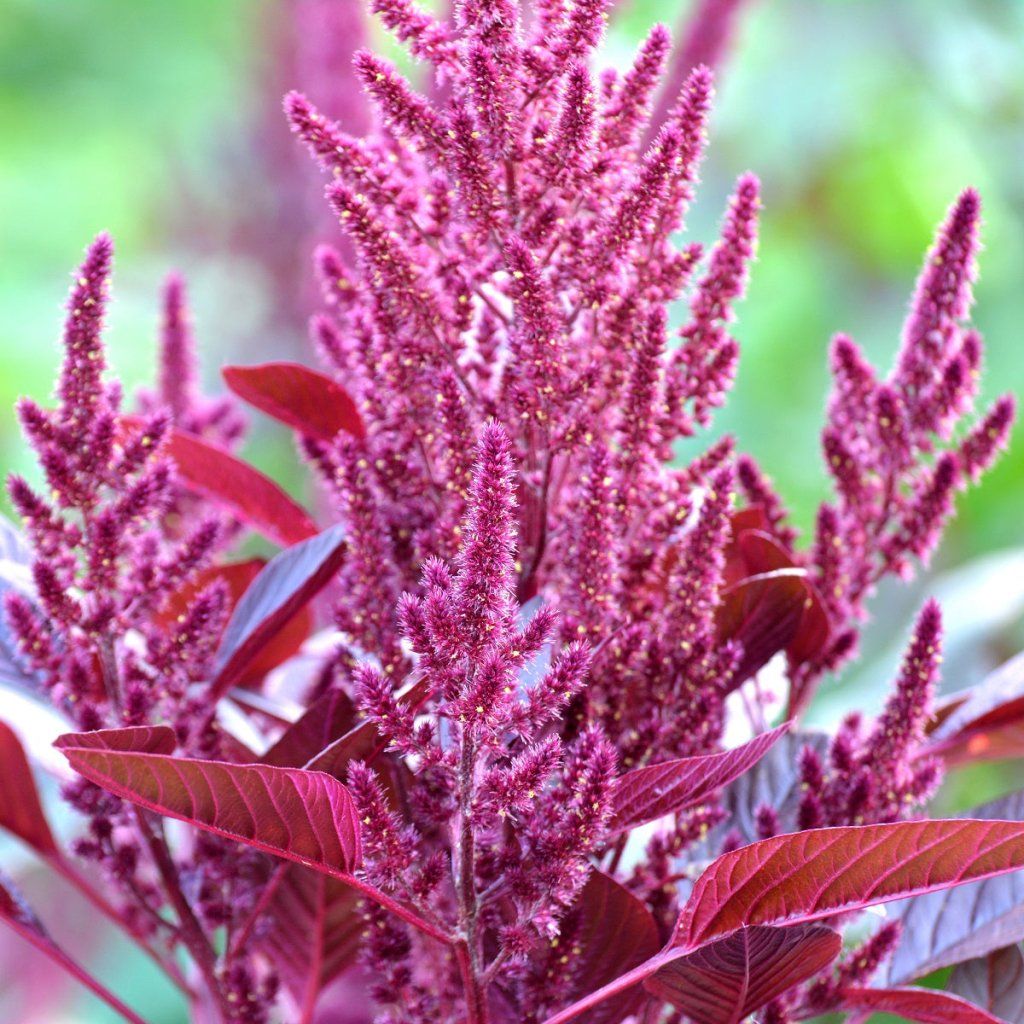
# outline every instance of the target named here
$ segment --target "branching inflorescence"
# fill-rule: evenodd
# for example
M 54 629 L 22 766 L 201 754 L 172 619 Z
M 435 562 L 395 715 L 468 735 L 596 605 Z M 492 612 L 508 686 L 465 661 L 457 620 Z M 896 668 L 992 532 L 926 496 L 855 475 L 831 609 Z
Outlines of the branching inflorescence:
M 102 323 L 112 250 L 106 236 L 92 244 L 72 292 L 55 411 L 24 400 L 18 414 L 46 478 L 48 497 L 13 477 L 10 492 L 32 548 L 32 587 L 7 594 L 6 613 L 25 685 L 44 690 L 75 732 L 58 741 L 80 776 L 65 792 L 90 825 L 76 852 L 103 865 L 118 894 L 109 912 L 173 974 L 203 1021 L 314 1020 L 336 978 L 359 962 L 372 981 L 354 1019 L 390 1022 L 621 1021 L 790 1021 L 833 1010 L 893 1009 L 901 991 L 866 988 L 900 938 L 892 922 L 838 963 L 839 929 L 863 906 L 997 874 L 1024 863 L 1024 825 L 917 821 L 949 761 L 931 737 L 943 626 L 937 604 L 925 605 L 889 701 L 877 718 L 848 718 L 832 738 L 768 728 L 781 711 L 758 684 L 759 672 L 779 670 L 794 721 L 823 677 L 854 656 L 869 597 L 885 575 L 906 576 L 934 550 L 958 489 L 981 475 L 1007 441 L 1014 403 L 1005 397 L 972 424 L 982 342 L 967 324 L 981 211 L 971 189 L 955 201 L 919 279 L 894 370 L 882 379 L 847 336 L 835 338 L 824 450 L 836 497 L 821 506 L 812 543 L 803 549 L 766 474 L 726 436 L 686 461 L 677 442 L 700 436 L 730 391 L 740 352 L 731 328 L 756 250 L 760 187 L 751 173 L 739 178 L 713 247 L 678 243 L 697 182 L 712 97 L 712 72 L 697 65 L 674 96 L 657 93 L 671 53 L 668 29 L 655 26 L 626 73 L 591 71 L 608 15 L 608 0 L 462 0 L 445 22 L 405 2 L 376 1 L 373 9 L 422 65 L 425 95 L 383 58 L 360 51 L 353 66 L 378 115 L 374 133 L 355 139 L 295 92 L 284 100 L 289 123 L 329 177 L 325 195 L 349 242 L 314 254 L 326 306 L 310 332 L 333 377 L 287 363 L 251 368 L 243 396 L 298 430 L 300 450 L 333 502 L 341 526 L 322 531 L 283 492 L 230 454 L 243 432 L 235 405 L 199 395 L 182 282 L 167 282 L 159 386 L 125 416 L 118 387 L 103 380 Z M 297 654 L 313 623 L 308 601 L 329 582 L 336 642 Z M 223 554 L 247 526 L 288 548 L 264 567 Z M 754 796 L 744 773 L 768 764 L 789 782 Z M 39 848 L 12 810 L 0 786 L 0 822 Z M 727 723 L 743 722 L 750 743 L 723 751 Z M 161 814 L 191 822 L 187 843 L 163 831 Z M 2 915 L 43 944 L 12 901 Z M 905 875 L 874 885 L 875 869 L 896 862 Z M 171 961 L 180 945 L 192 965 L 183 977 Z M 730 989 L 735 971 L 764 983 Z M 746 903 L 746 876 L 766 889 Z

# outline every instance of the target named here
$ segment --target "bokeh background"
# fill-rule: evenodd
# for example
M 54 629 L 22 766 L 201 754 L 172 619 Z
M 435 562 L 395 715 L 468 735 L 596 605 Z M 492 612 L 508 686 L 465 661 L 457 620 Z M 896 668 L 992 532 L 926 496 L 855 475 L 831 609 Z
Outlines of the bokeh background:
M 343 65 L 334 78 L 311 74 L 307 58 L 318 41 L 293 35 L 291 9 L 308 0 L 0 0 L 0 469 L 28 470 L 10 409 L 22 392 L 44 399 L 51 388 L 67 274 L 96 230 L 110 229 L 118 246 L 115 297 L 109 328 L 111 360 L 130 391 L 152 377 L 159 285 L 167 269 L 180 268 L 190 282 L 205 372 L 214 387 L 223 362 L 312 357 L 304 322 L 316 302 L 309 288 L 308 251 L 325 218 L 313 212 L 318 178 L 289 138 L 278 107 L 283 89 L 300 84 L 329 109 L 323 90 L 345 91 Z M 826 342 L 840 328 L 852 334 L 879 365 L 889 365 L 921 257 L 950 200 L 968 183 L 980 188 L 986 208 L 976 321 L 988 340 L 984 398 L 1024 386 L 1024 1 L 1005 0 L 747 0 L 721 74 L 710 149 L 689 233 L 711 239 L 733 179 L 748 167 L 762 176 L 765 203 L 760 254 L 737 330 L 744 352 L 737 388 L 718 424 L 761 459 L 805 527 L 826 490 L 817 440 L 826 388 Z M 815 715 L 829 722 L 850 707 L 876 708 L 916 605 L 926 591 L 942 597 L 951 627 L 945 686 L 959 690 L 1024 645 L 1024 430 L 982 487 L 966 496 L 931 571 L 912 587 L 888 587 L 877 596 L 862 665 L 825 689 Z M 98 971 L 156 1024 L 183 1021 L 171 992 L 66 894 L 34 871 L 21 851 L 0 843 L 2 863 L 56 918 L 53 930 L 90 955 Z M 25 1024 L 113 1021 L 108 1012 L 68 985 L 6 933 L 0 933 L 0 1019 Z M 621 66 L 652 22 L 685 20 L 690 0 L 619 0 L 605 55 Z M 259 422 L 247 453 L 299 494 L 303 479 L 285 434 Z M 966 807 L 1014 785 L 1012 770 L 986 769 L 953 779 L 942 795 L 945 808 Z M 335 0 L 354 15 L 363 0 Z

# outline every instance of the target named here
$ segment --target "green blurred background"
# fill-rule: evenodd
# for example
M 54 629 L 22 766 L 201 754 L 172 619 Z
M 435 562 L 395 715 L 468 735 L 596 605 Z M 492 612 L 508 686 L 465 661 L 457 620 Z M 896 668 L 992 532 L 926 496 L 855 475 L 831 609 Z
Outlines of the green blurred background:
M 879 365 L 889 366 L 922 254 L 949 202 L 968 183 L 979 187 L 986 206 L 976 321 L 988 340 L 984 397 L 1024 385 L 1024 4 L 1011 0 L 750 0 L 721 79 L 704 182 L 690 223 L 693 237 L 710 240 L 735 175 L 752 168 L 763 178 L 765 207 L 759 258 L 737 330 L 744 349 L 739 382 L 718 427 L 734 431 L 776 480 L 802 526 L 810 523 L 825 486 L 817 439 L 826 384 L 826 342 L 837 329 L 851 332 Z M 277 287 L 283 270 L 299 282 L 310 275 L 296 222 L 307 216 L 315 176 L 292 146 L 277 110 L 289 74 L 282 70 L 281 0 L 0 0 L 0 409 L 0 468 L 29 468 L 9 410 L 19 393 L 45 398 L 51 388 L 67 276 L 96 230 L 111 230 L 119 250 L 109 337 L 112 362 L 130 390 L 152 377 L 158 290 L 163 273 L 175 266 L 188 276 L 207 377 L 215 386 L 219 364 L 268 358 L 311 358 L 303 318 L 316 304 L 307 291 L 282 304 Z M 877 706 L 914 609 L 927 590 L 944 598 L 951 629 L 946 687 L 960 689 L 1020 646 L 1024 587 L 1024 443 L 1020 438 L 981 488 L 965 496 L 931 573 L 911 588 L 887 587 L 877 598 L 863 665 L 823 693 L 817 720 L 833 720 L 844 708 Z M 0 939 L 0 1019 L 26 1023 L 114 1019 L 33 963 L 3 935 Z M 181 1021 L 172 997 L 122 949 L 104 945 L 99 969 L 157 1024 Z M 689 8 L 686 0 L 621 0 L 606 51 L 621 66 L 654 20 L 677 23 Z M 299 492 L 304 486 L 287 438 L 260 423 L 248 453 L 259 464 Z M 943 793 L 944 807 L 966 806 L 1014 784 L 1013 773 L 987 770 L 956 778 Z M 88 914 L 70 906 L 60 925 L 79 937 L 92 928 Z M 24 995 L 50 985 L 57 1001 L 37 1011 Z M 308 174 L 306 186 L 279 189 L 281 174 Z M 24 864 L 27 888 L 53 893 Z

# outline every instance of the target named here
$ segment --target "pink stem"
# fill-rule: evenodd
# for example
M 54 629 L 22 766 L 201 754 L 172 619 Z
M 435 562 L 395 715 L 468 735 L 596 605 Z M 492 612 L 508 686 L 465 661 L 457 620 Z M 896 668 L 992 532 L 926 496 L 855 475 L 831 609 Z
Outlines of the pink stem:
M 183 993 L 191 998 L 193 994 L 183 975 L 173 963 L 161 956 L 153 946 L 143 937 L 135 933 L 117 911 L 98 890 L 67 861 L 58 852 L 44 857 L 46 864 L 70 884 L 128 938 L 160 967 Z
M 149 1024 L 141 1017 L 88 973 L 85 969 L 58 947 L 54 945 L 42 934 L 32 929 L 21 926 L 18 921 L 9 917 L 3 918 L 15 932 L 67 972 L 123 1018 L 133 1024 Z
M 635 968 L 547 1019 L 543 1024 L 564 1024 L 597 1005 L 618 994 L 641 983 L 653 974 L 662 966 L 678 957 L 682 951 L 676 949 L 661 952 Z

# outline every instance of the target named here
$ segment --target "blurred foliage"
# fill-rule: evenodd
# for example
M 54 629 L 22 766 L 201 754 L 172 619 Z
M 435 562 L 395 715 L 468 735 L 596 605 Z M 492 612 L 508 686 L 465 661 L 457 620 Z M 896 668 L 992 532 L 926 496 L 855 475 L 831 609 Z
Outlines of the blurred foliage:
M 826 345 L 835 330 L 851 332 L 879 365 L 889 366 L 922 255 L 948 203 L 968 183 L 982 190 L 986 219 L 976 321 L 988 340 L 985 398 L 1008 388 L 1024 394 L 1020 334 L 1024 305 L 1024 3 L 986 0 L 752 0 L 721 82 L 704 181 L 691 220 L 691 235 L 711 240 L 733 178 L 748 167 L 763 177 L 765 205 L 760 255 L 737 329 L 744 350 L 738 387 L 718 423 L 761 459 L 806 528 L 825 489 L 817 440 L 826 385 Z M 101 227 L 111 230 L 118 245 L 116 296 L 109 331 L 112 361 L 129 390 L 151 376 L 159 281 L 175 265 L 190 279 L 206 374 L 213 383 L 220 363 L 307 351 L 299 302 L 290 320 L 274 316 L 273 278 L 249 234 L 230 225 L 260 216 L 288 219 L 297 192 L 276 187 L 272 166 L 253 141 L 286 139 L 273 90 L 279 41 L 269 29 L 273 0 L 177 0 L 170 4 L 109 0 L 0 0 L 0 408 L 10 410 L 16 395 L 49 393 L 67 277 L 87 240 Z M 868 634 L 866 665 L 825 697 L 825 718 L 851 706 L 876 707 L 919 593 L 937 586 L 963 609 L 975 608 L 971 648 L 960 656 L 951 688 L 965 685 L 1018 644 L 1021 608 L 1020 555 L 971 561 L 1022 545 L 1019 511 L 1024 504 L 1024 441 L 1019 429 L 1014 447 L 980 488 L 967 495 L 939 556 L 939 568 L 967 567 L 909 591 L 886 590 L 875 603 L 882 625 Z M 652 21 L 682 18 L 685 0 L 620 0 L 607 55 L 622 65 Z M 271 473 L 301 488 L 301 474 L 287 438 L 261 424 L 251 456 Z M 1005 778 L 985 770 L 954 781 L 945 799 L 961 808 L 1005 787 Z M 119 947 L 99 965 L 123 992 L 149 1000 L 151 977 L 125 968 Z M 9 410 L 0 418 L 0 468 L 29 468 Z M 74 1021 L 108 1021 L 84 996 Z M 18 1012 L 0 980 L 0 1018 Z M 179 1019 L 173 1006 L 149 1016 L 167 1024 Z

